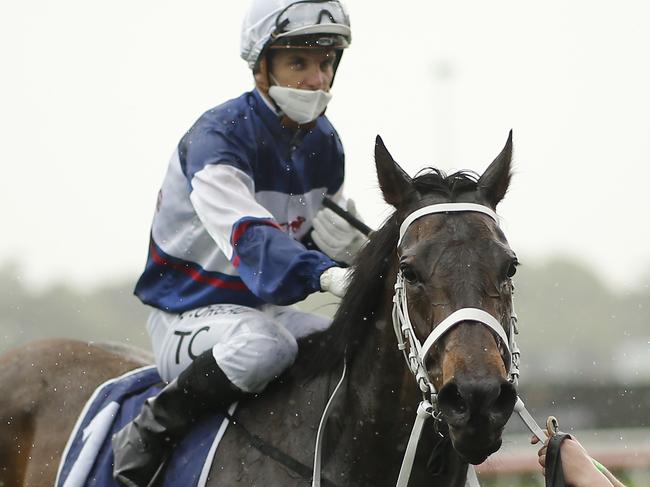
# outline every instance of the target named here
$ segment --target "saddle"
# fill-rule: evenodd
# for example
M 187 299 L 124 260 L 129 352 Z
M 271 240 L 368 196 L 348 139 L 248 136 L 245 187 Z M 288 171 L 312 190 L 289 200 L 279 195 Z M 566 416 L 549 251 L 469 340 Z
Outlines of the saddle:
M 55 487 L 119 487 L 113 479 L 113 453 L 111 445 L 111 437 L 136 416 L 147 399 L 158 394 L 164 385 L 154 365 L 131 371 L 119 377 L 108 381 L 98 387 L 84 407 L 66 445 L 58 471 Z M 225 415 L 216 413 L 199 420 L 177 446 L 167 464 L 160 487 L 190 486 L 204 487 L 219 443 L 229 423 Z

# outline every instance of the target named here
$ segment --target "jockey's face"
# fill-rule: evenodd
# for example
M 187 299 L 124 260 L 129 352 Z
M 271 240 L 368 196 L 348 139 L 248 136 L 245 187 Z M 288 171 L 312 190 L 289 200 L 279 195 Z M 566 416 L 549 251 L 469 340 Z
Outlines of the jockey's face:
M 317 48 L 311 49 L 287 48 L 274 50 L 269 57 L 269 71 L 273 76 L 279 86 L 309 90 L 318 90 L 329 91 L 334 74 L 334 67 L 337 54 L 334 49 L 327 49 Z

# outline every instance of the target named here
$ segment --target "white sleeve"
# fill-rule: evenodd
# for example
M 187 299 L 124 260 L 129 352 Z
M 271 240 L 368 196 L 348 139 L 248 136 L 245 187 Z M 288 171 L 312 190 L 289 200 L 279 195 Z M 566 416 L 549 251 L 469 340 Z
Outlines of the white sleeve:
M 219 248 L 230 261 L 233 251 L 231 243 L 231 237 L 234 225 L 244 217 L 273 219 L 271 213 L 256 201 L 254 195 L 254 184 L 251 178 L 244 172 L 228 164 L 221 163 L 208 165 L 194 175 L 191 182 L 192 188 L 190 199 L 198 216 L 208 232 Z

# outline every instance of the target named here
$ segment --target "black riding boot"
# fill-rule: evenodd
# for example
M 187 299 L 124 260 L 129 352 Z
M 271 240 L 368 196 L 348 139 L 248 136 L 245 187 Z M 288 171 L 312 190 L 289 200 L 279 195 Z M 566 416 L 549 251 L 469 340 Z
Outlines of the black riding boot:
M 113 475 L 118 484 L 124 487 L 146 487 L 154 485 L 175 445 L 188 431 L 190 427 L 204 412 L 226 410 L 229 405 L 241 398 L 243 392 L 233 385 L 217 365 L 210 349 L 196 358 L 193 363 L 174 380 L 161 390 L 159 394 L 145 402 L 139 415 L 113 437 L 114 466 Z

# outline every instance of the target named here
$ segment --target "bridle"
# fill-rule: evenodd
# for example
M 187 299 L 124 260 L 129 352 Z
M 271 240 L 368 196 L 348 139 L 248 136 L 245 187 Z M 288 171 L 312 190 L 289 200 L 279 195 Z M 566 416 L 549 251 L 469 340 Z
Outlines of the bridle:
M 505 352 L 503 357 L 510 380 L 516 387 L 518 382 L 520 358 L 520 351 L 515 340 L 517 332 L 517 317 L 511 300 L 511 314 L 508 325 L 508 334 L 498 319 L 485 311 L 477 308 L 460 308 L 436 325 L 422 344 L 419 340 L 409 317 L 405 279 L 402 271 L 398 270 L 394 288 L 392 320 L 398 344 L 398 349 L 402 351 L 408 367 L 413 374 L 425 400 L 429 401 L 433 408 L 437 409 L 437 391 L 428 377 L 424 364 L 425 357 L 429 351 L 447 331 L 463 321 L 472 321 L 480 323 L 487 327 L 498 336 Z M 416 220 L 426 215 L 454 212 L 478 212 L 488 215 L 498 224 L 498 218 L 495 212 L 486 206 L 470 203 L 443 203 L 423 207 L 410 214 L 400 226 L 398 248 L 409 226 Z
M 411 433 L 398 478 L 397 487 L 407 487 L 418 443 L 424 422 L 428 417 L 432 417 L 437 423 L 442 421 L 442 415 L 438 405 L 436 388 L 429 378 L 424 364 L 426 355 L 445 333 L 461 322 L 472 321 L 484 325 L 499 338 L 503 351 L 503 357 L 508 373 L 509 381 L 516 387 L 518 383 L 520 359 L 520 351 L 514 338 L 517 333 L 517 316 L 514 310 L 514 304 L 511 300 L 511 314 L 507 325 L 508 333 L 498 319 L 482 309 L 474 308 L 462 308 L 455 311 L 433 328 L 422 344 L 418 338 L 409 316 L 405 279 L 402 271 L 398 270 L 394 290 L 392 319 L 399 349 L 403 352 L 405 360 L 422 394 L 422 400 L 418 406 L 414 426 Z M 498 226 L 498 217 L 492 209 L 475 203 L 442 203 L 423 207 L 409 214 L 400 226 L 398 244 L 398 249 L 409 226 L 418 219 L 426 215 L 456 212 L 478 212 L 490 216 Z M 468 485 L 479 486 L 474 468 L 470 465 L 468 469 Z
M 416 417 L 405 452 L 396 487 L 407 487 L 417 447 L 425 420 L 432 417 L 436 423 L 442 421 L 441 413 L 438 407 L 437 392 L 429 378 L 423 363 L 428 352 L 445 333 L 461 322 L 472 321 L 484 325 L 499 338 L 504 353 L 502 354 L 508 373 L 508 379 L 516 388 L 519 379 L 520 351 L 514 338 L 518 333 L 517 318 L 511 296 L 511 313 L 507 324 L 508 332 L 499 320 L 486 311 L 476 308 L 462 308 L 455 311 L 436 326 L 422 344 L 418 339 L 409 316 L 405 279 L 402 271 L 398 270 L 394 289 L 392 319 L 399 349 L 404 355 L 407 366 L 413 375 L 422 394 L 422 399 L 417 408 Z M 492 209 L 483 205 L 472 203 L 442 203 L 423 207 L 413 212 L 406 217 L 400 227 L 397 245 L 398 249 L 404 235 L 411 224 L 422 216 L 441 213 L 464 212 L 478 212 L 489 216 L 499 225 L 498 215 Z M 314 465 L 312 481 L 312 487 L 321 487 L 321 459 L 324 428 L 333 403 L 346 375 L 346 364 L 344 363 L 342 375 L 324 410 L 318 430 L 314 455 Z M 514 410 L 533 434 L 542 440 L 546 437 L 543 431 L 526 409 L 521 398 L 517 397 Z M 467 484 L 471 487 L 480 487 L 473 465 L 468 465 Z

